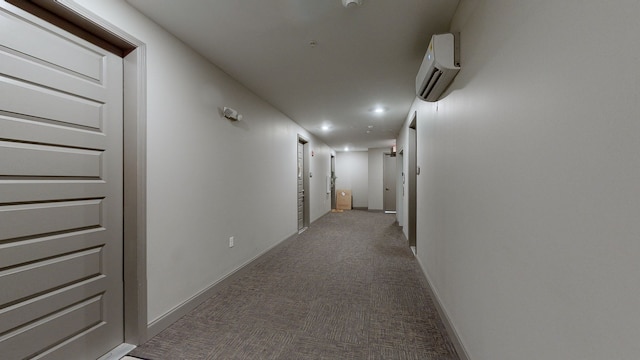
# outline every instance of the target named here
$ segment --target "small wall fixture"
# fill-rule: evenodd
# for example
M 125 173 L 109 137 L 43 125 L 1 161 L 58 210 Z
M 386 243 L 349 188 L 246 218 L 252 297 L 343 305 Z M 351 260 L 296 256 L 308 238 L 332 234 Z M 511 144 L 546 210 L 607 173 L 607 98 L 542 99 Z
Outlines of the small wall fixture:
M 342 0 L 342 3 L 345 8 L 353 7 L 354 6 L 358 6 L 362 5 L 363 1 L 364 0 Z
M 237 121 L 242 120 L 242 115 L 237 112 L 236 110 L 226 107 L 224 107 L 223 110 L 223 116 L 228 119 L 232 121 Z

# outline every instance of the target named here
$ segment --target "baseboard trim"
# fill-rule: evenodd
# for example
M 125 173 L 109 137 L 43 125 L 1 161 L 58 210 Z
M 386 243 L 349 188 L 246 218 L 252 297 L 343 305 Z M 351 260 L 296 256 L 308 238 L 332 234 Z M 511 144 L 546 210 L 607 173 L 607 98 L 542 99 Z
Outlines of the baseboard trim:
M 119 360 L 122 358 L 134 349 L 136 348 L 136 346 L 131 344 L 125 343 L 123 343 L 118 346 L 106 354 L 100 357 L 98 360 Z
M 292 235 L 277 243 L 249 260 L 216 282 L 172 309 L 159 318 L 150 323 L 147 330 L 147 339 L 150 339 L 165 329 L 221 290 L 259 263 L 260 258 L 275 250 L 284 244 L 294 239 L 298 236 L 298 231 Z
M 454 326 L 448 313 L 442 303 L 440 297 L 434 287 L 423 265 L 417 256 L 415 256 L 425 277 L 428 291 L 442 320 L 456 350 L 459 356 L 460 360 L 470 360 L 470 356 L 466 350 L 460 337 Z

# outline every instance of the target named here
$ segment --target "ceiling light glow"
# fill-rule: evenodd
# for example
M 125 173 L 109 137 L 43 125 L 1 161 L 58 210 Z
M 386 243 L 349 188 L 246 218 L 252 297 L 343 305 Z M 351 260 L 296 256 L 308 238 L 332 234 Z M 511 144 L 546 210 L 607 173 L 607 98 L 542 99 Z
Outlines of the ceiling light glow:
M 353 7 L 354 6 L 358 6 L 362 5 L 363 1 L 364 0 L 342 0 L 342 3 L 345 8 Z
M 329 130 L 329 126 L 328 125 L 324 125 L 320 128 L 324 131 L 325 131 Z

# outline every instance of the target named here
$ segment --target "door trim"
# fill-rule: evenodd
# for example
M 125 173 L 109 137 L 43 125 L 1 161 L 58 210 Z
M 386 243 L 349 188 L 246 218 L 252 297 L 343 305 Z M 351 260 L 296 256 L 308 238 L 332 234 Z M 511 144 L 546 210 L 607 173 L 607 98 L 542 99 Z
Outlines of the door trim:
M 137 46 L 129 41 L 109 31 L 91 19 L 78 16 L 79 12 L 72 9 L 72 7 L 79 7 L 76 5 L 64 0 L 4 0 L 76 36 L 123 58 L 136 48 Z
M 87 33 L 110 43 L 112 47 L 93 43 L 114 53 L 113 47 L 120 48 L 124 42 L 132 47 L 118 55 L 123 56 L 124 78 L 123 94 L 124 98 L 123 130 L 124 170 L 124 229 L 123 233 L 124 299 L 124 343 L 140 344 L 147 340 L 147 294 L 146 271 L 146 105 L 146 44 L 70 0 L 36 0 L 47 4 L 48 11 L 44 10 L 33 1 L 23 0 L 5 0 L 0 3 L 0 7 L 24 17 L 30 17 L 29 13 L 46 22 L 78 35 L 61 24 L 68 23 Z M 114 43 L 113 38 L 120 40 Z

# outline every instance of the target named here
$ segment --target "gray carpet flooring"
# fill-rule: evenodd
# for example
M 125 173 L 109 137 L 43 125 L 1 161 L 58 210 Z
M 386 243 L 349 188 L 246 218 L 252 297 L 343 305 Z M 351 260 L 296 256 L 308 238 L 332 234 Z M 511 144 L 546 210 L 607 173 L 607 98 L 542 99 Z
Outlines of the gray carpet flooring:
M 256 261 L 255 265 L 190 313 L 156 336 L 134 350 L 130 355 L 150 360 L 203 359 L 387 359 L 454 360 L 458 357 L 428 293 L 426 281 L 393 215 L 354 210 L 327 214 L 296 238 L 287 241 Z

